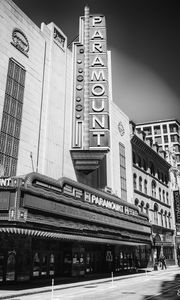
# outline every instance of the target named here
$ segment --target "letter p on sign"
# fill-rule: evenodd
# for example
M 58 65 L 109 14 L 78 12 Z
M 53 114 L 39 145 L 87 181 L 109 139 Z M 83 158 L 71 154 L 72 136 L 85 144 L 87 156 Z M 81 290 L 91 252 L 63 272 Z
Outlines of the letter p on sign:
M 102 18 L 100 17 L 93 17 L 93 26 L 97 26 L 96 25 L 101 23 L 102 22 Z

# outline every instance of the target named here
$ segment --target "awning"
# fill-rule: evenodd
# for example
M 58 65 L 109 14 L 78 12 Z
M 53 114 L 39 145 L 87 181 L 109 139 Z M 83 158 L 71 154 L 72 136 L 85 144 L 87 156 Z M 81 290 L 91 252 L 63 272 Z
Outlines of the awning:
M 1 226 L 0 231 L 0 233 L 17 234 L 22 235 L 26 235 L 36 237 L 42 237 L 47 238 L 60 240 L 77 241 L 86 242 L 110 244 L 119 245 L 145 245 L 150 244 L 150 239 L 146 241 L 142 242 L 143 241 L 138 242 L 134 242 L 121 240 L 111 239 L 96 237 L 88 236 L 73 234 L 61 233 L 45 231 L 29 229 L 13 227 L 6 227 L 2 228 Z

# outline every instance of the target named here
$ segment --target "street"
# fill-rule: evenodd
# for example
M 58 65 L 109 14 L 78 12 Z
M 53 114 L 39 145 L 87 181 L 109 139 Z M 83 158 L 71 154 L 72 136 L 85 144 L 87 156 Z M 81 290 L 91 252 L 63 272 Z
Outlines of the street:
M 96 283 L 94 280 L 92 283 L 84 284 L 84 286 L 72 287 L 65 289 L 57 290 L 59 286 L 55 286 L 52 292 L 47 292 L 31 295 L 14 298 L 14 300 L 40 300 L 38 299 L 49 300 L 92 300 L 111 300 L 115 299 L 128 300 L 158 300 L 165 299 L 180 300 L 180 273 L 176 270 L 165 270 L 154 272 L 150 272 L 141 276 L 118 280 L 115 279 L 110 282 Z

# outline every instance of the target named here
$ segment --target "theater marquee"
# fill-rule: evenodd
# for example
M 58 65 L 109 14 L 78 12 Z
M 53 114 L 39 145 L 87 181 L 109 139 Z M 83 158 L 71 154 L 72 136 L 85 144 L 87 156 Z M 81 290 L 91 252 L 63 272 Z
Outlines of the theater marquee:
M 87 6 L 85 9 L 85 16 L 80 18 L 80 38 L 79 42 L 74 43 L 74 87 L 73 100 L 74 104 L 73 119 L 73 141 L 72 146 L 74 149 L 93 150 L 102 149 L 109 150 L 109 117 L 108 88 L 108 77 L 107 54 L 106 32 L 105 17 L 101 15 L 90 15 Z

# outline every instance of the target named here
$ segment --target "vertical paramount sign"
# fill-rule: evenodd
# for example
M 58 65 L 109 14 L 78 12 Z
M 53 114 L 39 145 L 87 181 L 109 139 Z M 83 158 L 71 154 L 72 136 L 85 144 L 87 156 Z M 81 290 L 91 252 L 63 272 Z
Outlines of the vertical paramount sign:
M 73 124 L 73 148 L 87 150 L 95 150 L 99 149 L 109 150 L 109 115 L 108 92 L 108 77 L 107 54 L 106 32 L 105 17 L 101 15 L 89 15 L 89 8 L 85 7 L 85 16 L 80 18 L 80 35 L 79 42 L 74 42 L 74 88 L 73 95 L 74 99 Z

